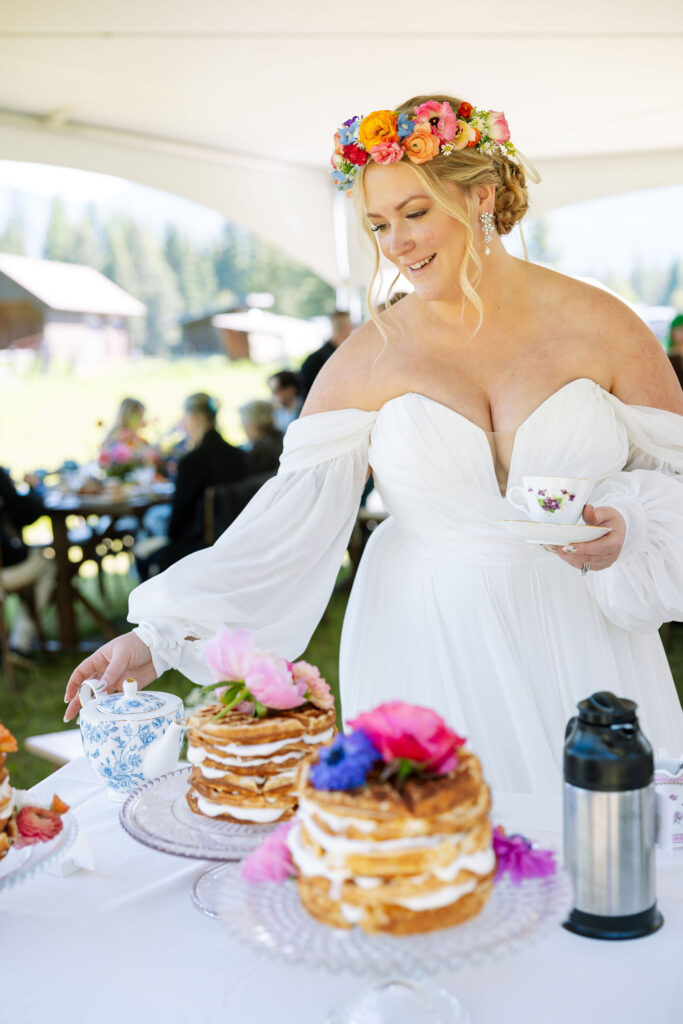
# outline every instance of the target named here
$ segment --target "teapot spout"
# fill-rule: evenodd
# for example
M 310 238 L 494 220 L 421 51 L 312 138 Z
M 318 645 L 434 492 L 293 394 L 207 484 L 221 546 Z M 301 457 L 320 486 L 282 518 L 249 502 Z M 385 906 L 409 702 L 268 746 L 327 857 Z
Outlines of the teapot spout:
M 143 756 L 142 763 L 142 770 L 145 778 L 152 780 L 171 771 L 177 766 L 181 742 L 184 731 L 184 720 L 175 720 L 170 723 L 163 735 L 150 745 Z

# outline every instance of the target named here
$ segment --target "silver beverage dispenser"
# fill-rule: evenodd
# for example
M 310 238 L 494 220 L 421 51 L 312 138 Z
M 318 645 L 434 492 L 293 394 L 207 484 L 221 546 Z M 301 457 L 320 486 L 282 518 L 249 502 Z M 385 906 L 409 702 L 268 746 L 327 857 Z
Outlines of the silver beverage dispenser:
M 653 753 L 649 742 L 640 730 L 634 702 L 607 692 L 599 692 L 578 703 L 578 715 L 568 722 L 564 751 L 564 842 L 565 864 L 573 885 L 574 906 L 563 927 L 584 936 L 605 939 L 624 939 L 640 937 L 656 931 L 664 921 L 656 906 L 655 881 L 655 806 Z

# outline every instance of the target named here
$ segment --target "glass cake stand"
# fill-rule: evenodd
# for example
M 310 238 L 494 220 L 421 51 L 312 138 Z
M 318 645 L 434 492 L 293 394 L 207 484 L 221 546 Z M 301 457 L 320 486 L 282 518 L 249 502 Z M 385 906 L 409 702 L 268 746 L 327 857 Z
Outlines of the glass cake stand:
M 193 812 L 186 801 L 191 766 L 186 766 L 144 784 L 130 794 L 121 808 L 120 821 L 126 832 L 139 842 L 159 851 L 185 857 L 205 860 L 230 861 L 240 860 L 260 845 L 278 823 L 266 825 L 245 825 L 213 819 Z
M 197 909 L 224 924 L 237 940 L 296 964 L 325 969 L 334 973 L 347 972 L 390 978 L 396 975 L 420 978 L 445 968 L 451 972 L 466 964 L 479 964 L 490 958 L 517 950 L 523 943 L 539 938 L 547 928 L 558 925 L 571 906 L 571 890 L 568 877 L 563 871 L 549 878 L 528 880 L 516 888 L 506 877 L 495 883 L 491 897 L 479 915 L 459 926 L 428 933 L 399 937 L 367 934 L 357 927 L 346 931 L 323 925 L 310 916 L 300 903 L 296 882 L 248 884 L 240 877 L 241 865 L 224 864 L 210 867 L 197 879 L 192 890 L 192 901 Z

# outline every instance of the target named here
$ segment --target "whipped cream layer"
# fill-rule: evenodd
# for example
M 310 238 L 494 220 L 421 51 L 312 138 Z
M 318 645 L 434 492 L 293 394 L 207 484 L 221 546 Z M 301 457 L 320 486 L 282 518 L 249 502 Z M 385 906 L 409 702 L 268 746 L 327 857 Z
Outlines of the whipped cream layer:
M 217 817 L 226 813 L 237 819 L 257 823 L 270 823 L 279 819 L 288 809 L 287 807 L 267 808 L 253 808 L 220 804 L 214 802 L 199 794 L 195 794 L 198 806 L 202 813 L 210 817 Z
M 329 855 L 330 863 L 338 862 L 341 867 L 347 854 L 375 855 L 382 856 L 392 852 L 424 849 L 441 845 L 446 841 L 458 842 L 465 838 L 465 833 L 456 833 L 408 836 L 394 839 L 376 840 L 366 840 L 349 838 L 345 836 L 331 835 L 325 831 L 314 821 L 311 806 L 305 807 L 300 803 L 299 816 L 311 837 Z M 315 808 L 315 815 L 319 810 Z
M 253 764 L 252 756 L 266 756 L 275 753 L 288 745 L 301 742 L 313 745 L 323 744 L 332 739 L 335 730 L 331 727 L 323 732 L 311 734 L 305 734 L 267 743 L 255 744 L 239 744 L 233 743 L 223 744 L 211 743 L 211 745 L 222 751 L 225 755 L 240 758 L 248 758 L 246 763 Z M 203 752 L 204 756 L 200 760 L 207 758 L 214 760 L 219 760 L 223 763 L 222 755 L 220 759 L 209 752 L 198 751 L 196 747 L 189 747 L 193 751 L 197 751 L 196 757 Z M 193 763 L 201 763 L 198 761 L 193 761 L 188 752 L 188 759 Z
M 301 824 L 297 823 L 288 836 L 287 841 L 295 864 L 304 877 L 324 877 L 330 882 L 329 899 L 341 901 L 343 882 L 351 881 L 361 889 L 372 890 L 386 883 L 383 878 L 356 875 L 341 864 L 330 863 L 335 859 L 322 858 L 302 843 Z M 478 876 L 488 875 L 495 867 L 495 854 L 491 847 L 485 850 L 459 855 L 448 864 L 437 867 L 431 872 L 412 876 L 400 876 L 403 882 L 419 885 L 434 879 L 443 882 L 454 881 L 461 870 L 466 870 Z M 402 899 L 392 899 L 392 903 L 413 910 L 434 909 L 457 901 L 463 895 L 474 890 L 477 884 L 477 878 L 459 886 L 446 886 L 418 896 Z M 412 843 L 415 848 L 424 848 L 424 843 L 416 845 L 416 839 L 368 842 L 348 840 L 362 844 L 364 852 L 383 854 L 389 849 L 397 849 L 391 843 Z M 460 839 L 462 835 L 452 834 L 431 837 L 437 841 L 429 845 Z M 318 842 L 318 835 L 313 835 L 308 822 L 304 822 L 307 830 Z M 354 914 L 363 908 L 352 907 Z M 351 918 L 344 914 L 345 918 L 352 923 Z M 375 848 L 366 851 L 365 846 Z

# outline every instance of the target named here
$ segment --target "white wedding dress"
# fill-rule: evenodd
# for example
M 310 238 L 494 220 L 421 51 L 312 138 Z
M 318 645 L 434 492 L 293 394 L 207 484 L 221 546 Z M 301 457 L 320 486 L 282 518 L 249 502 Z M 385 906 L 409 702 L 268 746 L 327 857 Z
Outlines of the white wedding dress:
M 518 429 L 510 452 L 509 488 L 525 474 L 567 475 L 601 480 L 590 501 L 617 507 L 628 524 L 624 548 L 614 566 L 585 576 L 540 547 L 512 537 L 499 523 L 522 515 L 501 495 L 489 434 L 451 408 L 417 393 L 390 399 L 377 413 L 350 409 L 310 415 L 289 426 L 280 470 L 212 548 L 193 554 L 138 588 L 131 596 L 130 618 L 151 650 L 157 673 L 174 666 L 196 682 L 212 682 L 203 657 L 204 641 L 223 625 L 254 630 L 258 645 L 293 660 L 304 651 L 327 603 L 354 523 L 369 464 L 390 516 L 370 537 L 354 584 L 341 637 L 340 678 L 343 719 L 388 699 L 401 699 L 435 708 L 464 736 L 481 759 L 489 784 L 502 791 L 558 793 L 565 725 L 579 700 L 603 688 L 637 701 L 643 729 L 655 747 L 666 747 L 673 756 L 683 753 L 683 716 L 657 630 L 661 622 L 683 618 L 683 416 L 624 404 L 585 377 L 566 384 L 542 403 Z

